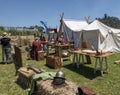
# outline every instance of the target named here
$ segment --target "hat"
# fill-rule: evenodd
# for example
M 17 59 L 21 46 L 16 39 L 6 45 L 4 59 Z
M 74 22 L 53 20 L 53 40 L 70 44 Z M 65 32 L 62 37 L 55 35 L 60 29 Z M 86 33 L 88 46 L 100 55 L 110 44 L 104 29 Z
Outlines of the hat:
M 39 40 L 40 38 L 39 37 L 35 37 L 35 40 Z
M 3 37 L 8 35 L 7 32 L 3 32 L 2 37 L 3 35 Z

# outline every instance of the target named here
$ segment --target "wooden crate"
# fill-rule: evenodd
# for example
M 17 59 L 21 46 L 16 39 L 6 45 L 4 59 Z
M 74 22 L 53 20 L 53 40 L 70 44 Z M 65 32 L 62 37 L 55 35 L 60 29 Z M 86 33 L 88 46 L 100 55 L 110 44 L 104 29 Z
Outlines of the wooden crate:
M 25 67 L 21 67 L 18 71 L 18 81 L 22 84 L 27 87 L 30 87 L 32 78 L 33 76 L 33 75 L 37 74 L 33 71 L 34 70 L 28 69 Z
M 44 52 L 42 51 L 38 51 L 37 56 L 37 61 L 44 60 Z
M 48 56 L 46 59 L 46 65 L 53 68 L 58 69 L 56 68 L 61 68 L 62 66 L 61 58 L 60 57 L 52 56 Z

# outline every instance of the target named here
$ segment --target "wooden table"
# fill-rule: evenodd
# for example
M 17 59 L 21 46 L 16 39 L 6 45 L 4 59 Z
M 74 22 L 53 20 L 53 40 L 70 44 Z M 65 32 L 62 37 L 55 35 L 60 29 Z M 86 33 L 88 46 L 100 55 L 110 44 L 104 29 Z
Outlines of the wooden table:
M 62 57 L 62 60 L 66 59 L 70 59 L 70 56 L 68 50 L 71 48 L 71 44 L 57 44 L 55 45 L 56 51 L 56 55 L 60 57 L 61 59 Z M 66 56 L 63 56 L 62 53 L 63 51 L 67 51 L 65 52 L 68 53 Z
M 77 51 L 72 51 L 73 55 L 73 64 L 77 66 L 78 69 L 80 64 L 84 64 L 84 56 L 81 51 L 81 50 Z M 81 60 L 82 57 L 82 62 Z
M 73 62 L 76 66 L 77 64 L 78 69 L 80 64 L 84 64 L 84 55 L 89 55 L 90 57 L 94 57 L 96 59 L 94 68 L 94 72 L 95 74 L 97 70 L 100 70 L 102 76 L 104 71 L 108 72 L 108 66 L 107 57 L 113 54 L 114 53 L 109 52 L 103 53 L 99 55 L 96 55 L 96 53 L 92 53 L 88 52 L 90 53 L 84 52 L 81 50 L 77 50 L 79 51 L 70 51 L 74 54 L 73 57 Z M 105 71 L 103 68 L 103 63 L 105 63 Z M 82 62 L 81 60 L 82 57 Z M 98 66 L 100 67 L 97 67 Z
M 102 76 L 104 71 L 105 72 L 108 73 L 108 66 L 107 57 L 113 54 L 114 53 L 107 52 L 107 53 L 100 55 L 94 55 L 93 57 L 97 58 L 96 59 L 94 70 L 94 72 L 95 74 L 97 70 L 100 70 Z M 105 69 L 103 69 L 103 63 L 105 63 Z M 99 68 L 97 68 L 97 66 L 99 63 Z

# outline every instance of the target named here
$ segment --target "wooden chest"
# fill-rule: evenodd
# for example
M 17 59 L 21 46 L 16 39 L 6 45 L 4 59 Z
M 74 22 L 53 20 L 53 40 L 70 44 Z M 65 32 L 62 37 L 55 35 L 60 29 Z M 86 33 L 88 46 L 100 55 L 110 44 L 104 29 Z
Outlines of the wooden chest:
M 23 85 L 26 87 L 30 87 L 31 82 L 33 75 L 37 74 L 32 70 L 29 69 L 29 70 L 25 67 L 21 67 L 18 71 L 18 81 Z
M 46 59 L 46 65 L 53 68 L 58 69 L 56 68 L 61 68 L 62 66 L 61 58 L 59 57 L 52 56 L 48 56 Z
M 44 60 L 44 52 L 42 51 L 38 51 L 37 56 L 37 61 Z

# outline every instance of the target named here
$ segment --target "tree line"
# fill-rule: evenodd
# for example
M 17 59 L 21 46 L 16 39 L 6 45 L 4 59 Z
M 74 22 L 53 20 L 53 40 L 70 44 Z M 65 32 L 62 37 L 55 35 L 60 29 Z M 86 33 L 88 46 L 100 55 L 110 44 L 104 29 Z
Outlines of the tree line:
M 6 31 L 8 33 L 13 36 L 18 35 L 23 36 L 30 35 L 34 35 L 36 33 L 39 35 L 45 32 L 43 32 L 44 30 L 45 29 L 41 26 L 36 25 L 34 26 L 30 26 L 30 28 L 36 28 L 38 30 L 17 30 L 15 29 L 5 30 L 3 26 L 0 26 L 0 35 L 2 35 L 2 33 Z
M 120 29 L 120 19 L 116 17 L 112 16 L 108 16 L 107 14 L 104 14 L 104 17 L 100 18 L 95 18 L 106 25 L 111 27 L 114 28 Z

